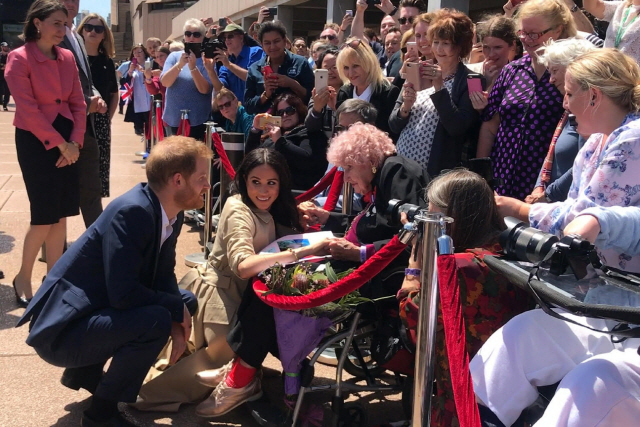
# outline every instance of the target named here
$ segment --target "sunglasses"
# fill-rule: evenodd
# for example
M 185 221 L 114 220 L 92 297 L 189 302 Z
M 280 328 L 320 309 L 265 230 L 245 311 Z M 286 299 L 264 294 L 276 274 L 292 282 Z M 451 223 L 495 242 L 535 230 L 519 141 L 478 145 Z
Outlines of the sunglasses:
M 337 37 L 334 35 L 329 34 L 329 35 L 320 36 L 320 39 L 326 39 L 331 40 L 331 41 L 336 39 Z
M 196 32 L 186 31 L 184 33 L 185 38 L 186 37 L 192 37 L 192 36 L 196 38 L 200 38 L 202 35 L 202 33 L 197 31 Z
M 360 45 L 362 42 L 362 40 L 360 39 L 356 39 L 347 43 L 347 46 L 351 47 L 353 49 L 357 49 Z
M 287 108 L 279 110 L 276 111 L 276 116 L 281 116 L 281 117 L 293 115 L 295 112 L 296 114 L 296 109 L 292 106 L 287 107 Z
M 223 34 L 219 34 L 218 38 L 220 41 L 224 41 L 235 37 L 241 35 L 243 35 L 243 33 L 231 33 L 227 35 Z
M 402 25 L 404 25 L 408 23 L 412 24 L 415 18 L 416 17 L 410 16 L 412 17 L 402 17 L 398 19 L 398 22 Z
M 87 32 L 95 31 L 96 34 L 102 34 L 105 30 L 105 26 L 101 25 L 84 24 L 83 29 Z
M 334 127 L 334 131 L 333 134 L 335 135 L 341 132 L 348 130 L 352 125 L 352 124 L 347 126 L 337 125 Z
M 223 109 L 230 108 L 233 101 L 229 101 L 223 104 L 219 104 L 218 107 L 219 109 Z

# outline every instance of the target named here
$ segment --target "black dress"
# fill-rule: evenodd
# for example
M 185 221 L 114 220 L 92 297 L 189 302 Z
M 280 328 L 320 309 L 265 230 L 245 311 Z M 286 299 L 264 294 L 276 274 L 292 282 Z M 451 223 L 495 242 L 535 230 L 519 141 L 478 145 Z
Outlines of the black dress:
M 95 125 L 94 130 L 99 149 L 100 161 L 100 174 L 102 190 L 101 197 L 109 197 L 110 157 L 111 133 L 111 122 L 108 112 L 104 114 L 96 113 L 94 117 L 95 121 Z M 103 54 L 96 56 L 88 56 L 94 85 L 110 108 L 111 94 L 119 92 L 115 71 L 115 67 L 112 59 Z

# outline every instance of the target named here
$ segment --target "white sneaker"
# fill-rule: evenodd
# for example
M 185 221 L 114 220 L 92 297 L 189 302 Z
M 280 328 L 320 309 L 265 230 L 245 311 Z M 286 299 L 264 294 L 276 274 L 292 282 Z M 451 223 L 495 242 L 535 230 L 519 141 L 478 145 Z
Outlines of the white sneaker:
M 225 381 L 220 382 L 208 398 L 196 407 L 196 415 L 207 418 L 212 418 L 221 416 L 231 411 L 244 403 L 256 400 L 262 397 L 261 382 L 257 374 L 252 381 L 247 386 L 240 388 L 232 388 L 228 386 Z
M 209 387 L 214 388 L 222 381 L 230 370 L 232 366 L 233 360 L 228 363 L 220 368 L 202 371 L 196 374 L 196 380 L 200 383 L 204 385 Z

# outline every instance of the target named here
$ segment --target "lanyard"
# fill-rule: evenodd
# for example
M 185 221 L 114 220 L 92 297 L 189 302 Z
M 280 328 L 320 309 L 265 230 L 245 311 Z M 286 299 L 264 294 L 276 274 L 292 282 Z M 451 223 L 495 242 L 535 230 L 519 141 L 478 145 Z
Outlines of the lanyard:
M 636 12 L 636 16 L 628 23 L 626 22 L 632 7 L 633 6 L 629 6 L 626 11 L 621 23 L 620 27 L 618 29 L 617 34 L 615 40 L 614 47 L 617 48 L 620 44 L 622 38 L 628 27 L 633 24 L 633 22 L 637 19 L 638 15 Z

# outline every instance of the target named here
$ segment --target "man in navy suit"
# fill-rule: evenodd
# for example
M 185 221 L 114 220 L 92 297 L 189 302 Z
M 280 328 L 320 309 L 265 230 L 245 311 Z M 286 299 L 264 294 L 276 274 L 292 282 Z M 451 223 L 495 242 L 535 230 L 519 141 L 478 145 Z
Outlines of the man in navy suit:
M 196 312 L 197 302 L 193 294 L 179 289 L 174 271 L 176 242 L 183 222 L 183 210 L 201 208 L 203 204 L 203 195 L 210 187 L 208 175 L 211 150 L 193 138 L 174 136 L 166 139 L 153 148 L 147 160 L 146 169 L 148 184 L 140 184 L 111 202 L 99 218 L 64 254 L 51 270 L 17 325 L 30 321 L 30 332 L 26 342 L 48 363 L 66 368 L 62 380 L 62 384 L 75 389 L 84 388 L 93 393 L 91 406 L 82 416 L 82 426 L 102 426 L 129 425 L 117 410 L 117 402 L 133 402 L 150 367 L 170 337 L 174 340 L 170 363 L 175 363 L 185 349 L 191 328 L 191 316 Z M 104 376 L 102 370 L 109 357 L 112 361 Z

